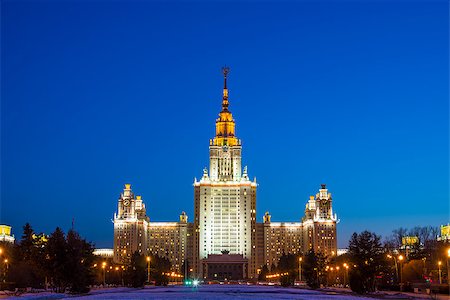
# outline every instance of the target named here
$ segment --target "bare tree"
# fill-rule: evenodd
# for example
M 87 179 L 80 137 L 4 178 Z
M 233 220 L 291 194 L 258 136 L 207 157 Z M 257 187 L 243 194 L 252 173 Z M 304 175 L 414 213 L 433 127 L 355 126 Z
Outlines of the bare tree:
M 398 248 L 402 245 L 402 241 L 403 237 L 407 236 L 408 235 L 408 231 L 406 228 L 400 227 L 400 228 L 393 230 L 393 238 L 396 244 L 396 248 Z

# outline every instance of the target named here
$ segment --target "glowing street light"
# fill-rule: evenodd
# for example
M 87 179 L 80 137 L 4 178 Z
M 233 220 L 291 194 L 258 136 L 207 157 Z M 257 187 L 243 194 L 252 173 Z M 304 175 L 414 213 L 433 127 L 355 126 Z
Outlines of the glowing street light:
M 106 262 L 104 262 L 102 263 L 103 275 L 103 286 L 107 285 L 106 284 L 106 270 L 105 272 L 106 266 Z
M 442 284 L 441 270 L 441 266 L 442 262 L 440 261 L 438 261 L 438 267 L 439 279 L 439 283 Z
M 299 281 L 303 280 L 302 279 L 302 257 L 299 257 Z
M 346 270 L 345 269 L 344 276 L 344 288 L 346 285 L 346 274 L 348 279 L 348 269 L 349 267 L 347 263 L 344 263 L 343 266 Z
M 403 291 L 403 277 L 402 273 L 403 259 L 404 259 L 403 255 L 399 255 L 398 258 L 398 259 L 400 262 L 400 291 Z

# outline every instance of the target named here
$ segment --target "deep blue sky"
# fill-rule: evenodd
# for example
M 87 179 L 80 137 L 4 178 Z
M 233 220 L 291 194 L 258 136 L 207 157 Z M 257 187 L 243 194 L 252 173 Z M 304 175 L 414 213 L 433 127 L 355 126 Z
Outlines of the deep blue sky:
M 259 183 L 257 203 L 258 222 L 268 209 L 274 221 L 299 221 L 309 195 L 316 193 L 321 183 L 326 183 L 334 197 L 334 208 L 341 220 L 338 231 L 339 246 L 346 246 L 351 232 L 369 229 L 385 236 L 399 226 L 438 225 L 449 222 L 449 76 L 448 1 L 418 1 L 326 2 L 264 3 L 250 2 L 228 3 L 121 1 L 92 3 L 87 1 L 2 1 L 1 24 L 1 222 L 12 225 L 16 237 L 20 237 L 23 224 L 29 221 L 37 231 L 51 232 L 58 225 L 67 231 L 74 217 L 76 230 L 101 247 L 112 247 L 113 227 L 111 221 L 124 183 L 131 183 L 136 194 L 142 194 L 152 221 L 176 221 L 183 209 L 193 218 L 193 178 L 201 176 L 203 167 L 208 166 L 208 144 L 214 133 L 214 122 L 220 109 L 222 82 L 220 68 L 225 64 L 231 66 L 229 81 L 230 106 L 237 123 L 237 135 L 243 140 L 243 158 L 251 177 L 256 176 Z

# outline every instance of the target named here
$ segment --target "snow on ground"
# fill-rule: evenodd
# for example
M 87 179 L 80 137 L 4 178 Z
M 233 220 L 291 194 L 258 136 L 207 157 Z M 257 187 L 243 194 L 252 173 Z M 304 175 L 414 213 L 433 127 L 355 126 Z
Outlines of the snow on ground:
M 49 293 L 31 294 L 23 295 L 20 297 L 12 297 L 7 299 L 60 299 L 64 298 L 77 299 L 109 299 L 113 300 L 124 299 L 153 299 L 151 300 L 166 299 L 172 300 L 179 299 L 185 300 L 198 299 L 202 300 L 213 299 L 221 300 L 228 299 L 273 300 L 290 299 L 348 300 L 359 299 L 374 299 L 349 295 L 344 295 L 333 292 L 314 291 L 310 290 L 294 288 L 284 288 L 276 286 L 234 285 L 204 285 L 196 288 L 180 286 L 158 287 L 149 287 L 144 289 L 118 288 L 93 290 L 88 295 L 76 296 Z

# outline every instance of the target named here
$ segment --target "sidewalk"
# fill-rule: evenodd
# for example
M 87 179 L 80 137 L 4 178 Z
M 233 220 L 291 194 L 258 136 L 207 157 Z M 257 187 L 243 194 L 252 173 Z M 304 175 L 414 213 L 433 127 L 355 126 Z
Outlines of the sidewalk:
M 409 292 L 389 291 L 377 291 L 377 292 L 366 295 L 365 296 L 378 298 L 383 299 L 429 299 L 446 300 L 450 300 L 449 295 L 441 294 L 435 294 L 429 295 L 424 292 L 416 293 Z M 331 291 L 344 294 L 353 294 L 350 288 L 327 287 L 321 290 L 326 291 Z

